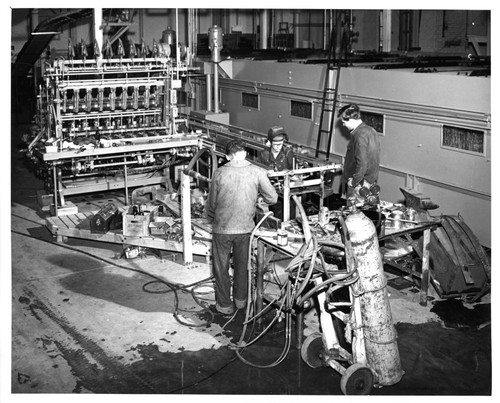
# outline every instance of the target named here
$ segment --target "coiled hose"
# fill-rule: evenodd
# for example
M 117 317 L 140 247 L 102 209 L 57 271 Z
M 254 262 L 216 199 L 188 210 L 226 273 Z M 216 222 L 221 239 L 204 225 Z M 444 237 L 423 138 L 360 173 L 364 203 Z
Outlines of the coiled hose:
M 296 256 L 291 260 L 286 269 L 290 274 L 289 278 L 285 285 L 280 289 L 281 295 L 273 300 L 259 312 L 257 312 L 251 317 L 252 304 L 249 300 L 255 300 L 252 290 L 252 278 L 253 272 L 250 258 L 248 265 L 248 296 L 245 320 L 240 338 L 236 350 L 236 354 L 241 361 L 248 365 L 259 368 L 269 368 L 278 365 L 286 358 L 291 346 L 292 309 L 294 305 L 301 308 L 305 302 L 315 294 L 328 287 L 330 294 L 343 287 L 348 286 L 358 281 L 359 277 L 357 270 L 347 271 L 346 270 L 331 272 L 327 270 L 324 258 L 319 249 L 317 239 L 311 232 L 304 209 L 296 195 L 292 197 L 301 214 L 305 241 Z M 244 349 L 262 338 L 284 314 L 285 318 L 285 344 L 279 357 L 273 362 L 267 365 L 255 364 L 244 358 L 241 354 Z M 265 313 L 273 306 L 278 306 L 275 316 L 262 332 L 250 341 L 244 340 L 248 325 L 252 321 L 254 321 Z M 328 279 L 316 285 L 308 291 L 304 292 L 314 275 L 318 259 L 323 270 L 319 275 L 325 274 Z M 271 213 L 267 213 L 259 222 L 251 233 L 250 246 L 258 229 Z M 309 266 L 304 276 L 301 276 L 303 266 L 309 261 Z M 345 301 L 332 304 L 335 305 L 346 305 Z M 296 271 L 296 277 L 292 276 Z M 344 232 L 347 227 L 343 226 Z

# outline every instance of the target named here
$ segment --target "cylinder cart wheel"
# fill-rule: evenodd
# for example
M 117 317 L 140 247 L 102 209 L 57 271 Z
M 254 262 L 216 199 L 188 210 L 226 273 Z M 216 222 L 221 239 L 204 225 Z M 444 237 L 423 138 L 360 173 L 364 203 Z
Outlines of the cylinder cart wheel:
M 322 366 L 323 362 L 321 357 L 323 350 L 323 342 L 321 333 L 316 332 L 309 335 L 305 340 L 302 345 L 301 350 L 301 356 L 304 361 L 312 368 L 318 368 Z
M 367 367 L 361 364 L 356 363 L 347 368 L 341 379 L 341 388 L 342 392 L 346 395 L 368 395 L 373 388 L 374 380 L 373 374 L 371 370 Z

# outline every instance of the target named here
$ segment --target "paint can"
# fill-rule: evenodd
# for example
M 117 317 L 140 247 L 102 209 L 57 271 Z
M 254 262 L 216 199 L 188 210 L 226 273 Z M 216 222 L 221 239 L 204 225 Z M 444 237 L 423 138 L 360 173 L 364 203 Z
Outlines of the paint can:
M 280 246 L 287 246 L 288 244 L 288 235 L 286 231 L 282 229 L 281 229 L 277 231 L 277 244 Z

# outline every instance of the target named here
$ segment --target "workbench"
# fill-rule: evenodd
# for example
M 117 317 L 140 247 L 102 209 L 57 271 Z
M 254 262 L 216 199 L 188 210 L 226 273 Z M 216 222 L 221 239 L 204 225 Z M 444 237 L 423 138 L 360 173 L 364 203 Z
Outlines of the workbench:
M 89 212 L 50 217 L 46 218 L 46 226 L 58 242 L 62 242 L 67 238 L 76 238 L 109 243 L 120 244 L 126 246 L 134 246 L 148 248 L 155 250 L 182 253 L 186 252 L 183 240 L 171 239 L 164 235 L 132 236 L 128 236 L 124 235 L 122 229 L 112 229 L 103 233 L 98 233 L 92 232 L 90 222 L 96 211 Z M 208 264 L 211 258 L 211 229 L 209 224 L 206 219 L 191 219 L 192 230 L 193 234 L 190 240 L 190 250 L 192 254 L 204 256 Z
M 391 239 L 399 239 L 408 246 L 408 251 L 403 251 L 403 254 L 407 255 L 415 251 L 422 262 L 421 272 L 406 267 L 397 263 L 398 255 L 384 255 L 382 247 L 381 250 L 383 263 L 416 277 L 420 279 L 420 304 L 423 306 L 427 305 L 427 298 L 430 279 L 429 264 L 429 247 L 431 231 L 439 225 L 439 219 L 420 223 L 407 223 L 395 225 L 389 223 L 383 226 L 378 236 L 379 244 Z M 263 293 L 264 285 L 264 275 L 267 267 L 277 253 L 291 259 L 297 256 L 305 241 L 305 237 L 296 222 L 294 220 L 285 222 L 282 227 L 286 233 L 289 242 L 285 245 L 279 245 L 277 231 L 257 231 L 255 235 L 256 245 L 256 312 L 262 311 L 264 297 Z M 308 216 L 311 231 L 318 241 L 318 245 L 328 246 L 342 251 L 344 246 L 338 226 L 333 221 L 323 226 L 317 225 L 317 216 Z M 298 311 L 296 315 L 296 333 L 297 347 L 300 349 L 303 329 L 303 312 Z M 422 238 L 422 243 L 412 238 L 413 233 Z M 330 212 L 333 217 L 341 212 Z
M 423 306 L 427 305 L 428 288 L 430 283 L 429 258 L 429 250 L 431 235 L 431 231 L 441 224 L 438 219 L 436 220 L 423 222 L 415 224 L 404 224 L 399 228 L 392 226 L 385 226 L 384 230 L 378 237 L 380 244 L 389 239 L 398 240 L 402 240 L 409 248 L 409 252 L 398 256 L 397 254 L 392 256 L 387 253 L 383 253 L 383 263 L 420 279 L 420 288 L 419 303 Z M 414 251 L 422 261 L 421 273 L 412 267 L 410 268 L 405 265 L 398 263 L 398 259 L 411 253 Z M 422 244 L 412 237 L 413 233 L 422 237 Z

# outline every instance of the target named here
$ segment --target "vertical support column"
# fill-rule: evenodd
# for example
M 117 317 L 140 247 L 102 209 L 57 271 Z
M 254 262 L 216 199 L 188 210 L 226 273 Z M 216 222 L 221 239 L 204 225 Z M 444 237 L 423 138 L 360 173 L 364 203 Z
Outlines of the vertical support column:
M 214 62 L 214 89 L 214 111 L 215 113 L 219 113 L 219 84 L 218 67 L 218 63 Z
M 211 74 L 207 74 L 205 75 L 206 79 L 206 110 L 208 111 L 212 111 L 212 89 Z
M 125 197 L 125 205 L 127 206 L 129 205 L 128 188 L 128 176 L 127 165 L 125 162 L 124 167 L 124 179 Z M 125 158 L 126 160 L 126 157 Z
M 383 10 L 382 12 L 381 21 L 382 25 L 381 29 L 382 39 L 381 37 L 382 52 L 391 52 L 391 35 L 392 27 L 391 14 L 392 14 L 391 10 Z
M 268 11 L 264 9 L 264 10 L 261 11 L 260 16 L 260 49 L 267 49 L 268 23 Z
M 102 50 L 103 48 L 103 40 L 102 19 L 103 12 L 102 8 L 95 8 L 94 11 L 93 19 L 94 29 L 94 39 L 97 44 L 98 48 L 98 49 Z M 97 61 L 98 65 L 100 65 L 102 60 L 101 55 L 97 55 L 99 56 L 97 58 L 94 54 L 94 57 Z
M 190 183 L 190 177 L 181 171 L 181 216 L 182 220 L 183 240 L 183 253 L 184 265 L 190 265 L 193 261 L 193 248 L 192 244 L 191 223 L 191 204 L 190 200 L 191 196 Z
M 56 76 L 55 97 L 54 103 L 55 109 L 55 119 L 54 123 L 55 127 L 55 135 L 58 140 L 58 147 L 62 148 L 63 136 L 62 132 L 61 105 L 61 100 L 59 88 L 59 77 Z
M 420 292 L 420 300 L 419 302 L 421 306 L 427 306 L 427 300 L 429 280 L 429 255 L 430 239 L 430 235 L 431 229 L 429 228 L 425 230 L 424 229 L 423 238 L 422 265 L 421 283 Z
M 56 165 L 53 165 L 53 182 L 54 202 L 54 206 L 55 216 L 58 216 L 58 185 L 57 170 Z
M 283 221 L 288 221 L 290 218 L 290 176 L 285 174 L 284 179 L 283 200 Z
M 322 171 L 320 173 L 320 195 L 319 206 L 320 210 L 324 205 L 325 193 L 325 186 L 324 179 L 325 173 L 326 172 Z
M 176 34 L 177 36 L 175 37 L 176 43 L 175 42 L 176 56 L 176 67 L 175 65 L 176 71 L 176 80 L 179 80 L 179 73 L 180 57 L 179 38 L 178 39 L 179 33 L 179 23 L 178 8 L 175 9 L 175 14 Z
M 295 10 L 294 12 L 293 10 L 293 22 L 294 48 L 300 48 L 300 36 L 299 17 L 300 19 L 299 11 Z

